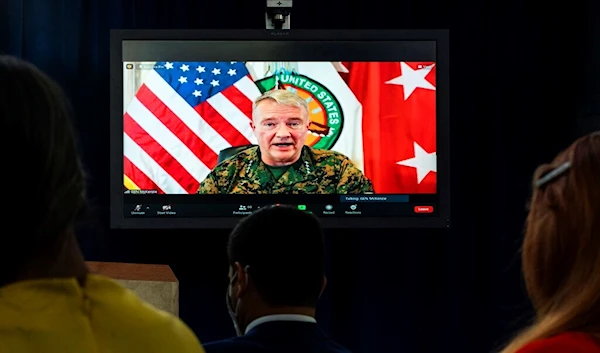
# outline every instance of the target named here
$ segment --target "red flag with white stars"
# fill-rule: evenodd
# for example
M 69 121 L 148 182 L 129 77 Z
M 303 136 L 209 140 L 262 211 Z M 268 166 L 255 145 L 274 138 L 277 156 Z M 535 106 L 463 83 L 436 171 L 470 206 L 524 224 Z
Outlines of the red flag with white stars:
M 373 181 L 375 193 L 428 194 L 437 192 L 436 133 L 436 71 L 434 62 L 343 62 L 338 70 L 363 106 L 363 141 L 365 174 Z

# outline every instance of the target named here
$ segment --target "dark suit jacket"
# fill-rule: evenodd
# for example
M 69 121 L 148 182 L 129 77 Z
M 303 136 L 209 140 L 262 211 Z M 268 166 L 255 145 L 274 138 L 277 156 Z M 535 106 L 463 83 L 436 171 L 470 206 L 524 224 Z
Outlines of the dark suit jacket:
M 350 351 L 330 339 L 318 328 L 317 324 L 313 323 L 289 321 L 271 321 L 259 325 L 254 328 L 244 336 L 203 344 L 206 353 L 350 353 Z

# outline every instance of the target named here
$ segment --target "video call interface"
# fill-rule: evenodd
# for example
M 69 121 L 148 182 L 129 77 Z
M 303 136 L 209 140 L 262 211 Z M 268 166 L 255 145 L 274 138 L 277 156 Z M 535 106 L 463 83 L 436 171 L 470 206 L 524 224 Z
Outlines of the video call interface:
M 436 147 L 436 62 L 266 62 L 246 62 L 226 61 L 204 62 L 163 61 L 159 62 L 123 62 L 123 172 L 124 216 L 140 218 L 173 217 L 237 217 L 246 215 L 265 205 L 288 204 L 321 217 L 367 217 L 404 216 L 423 217 L 436 216 L 438 197 Z M 253 115 L 253 103 L 260 95 L 273 90 L 288 90 L 308 104 L 308 126 L 282 120 L 271 124 L 260 114 Z M 266 163 L 269 155 L 290 153 L 300 151 L 299 159 L 291 165 L 275 167 Z M 288 136 L 290 143 L 268 144 L 276 134 Z

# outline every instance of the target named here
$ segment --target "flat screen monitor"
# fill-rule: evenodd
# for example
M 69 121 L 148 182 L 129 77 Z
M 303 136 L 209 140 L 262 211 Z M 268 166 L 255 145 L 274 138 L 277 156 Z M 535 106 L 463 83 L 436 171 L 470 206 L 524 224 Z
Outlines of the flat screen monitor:
M 111 191 L 111 227 L 119 228 L 231 228 L 242 217 L 266 205 L 285 204 L 319 216 L 326 228 L 361 228 L 448 227 L 450 222 L 449 165 L 449 55 L 448 31 L 443 30 L 270 31 L 266 30 L 231 31 L 183 30 L 116 30 L 111 33 Z

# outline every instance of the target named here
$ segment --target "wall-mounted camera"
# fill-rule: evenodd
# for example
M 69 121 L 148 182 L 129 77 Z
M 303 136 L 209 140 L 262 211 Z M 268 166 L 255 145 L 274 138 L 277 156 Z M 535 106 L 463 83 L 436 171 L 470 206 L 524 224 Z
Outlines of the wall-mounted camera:
M 293 0 L 267 0 L 266 3 L 265 19 L 266 23 L 266 29 L 277 30 L 290 30 L 290 16 Z

